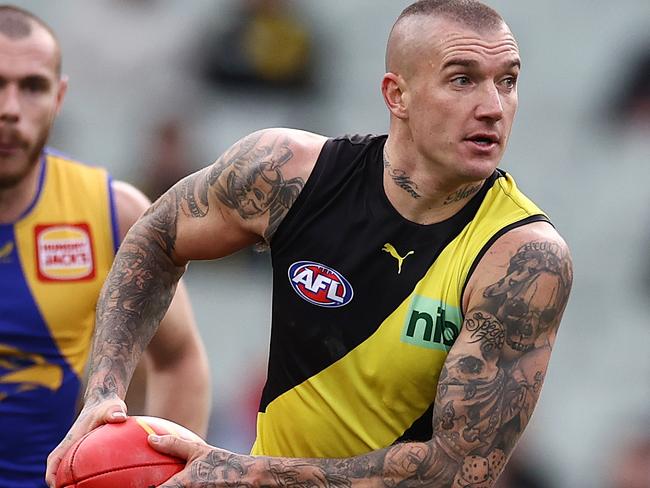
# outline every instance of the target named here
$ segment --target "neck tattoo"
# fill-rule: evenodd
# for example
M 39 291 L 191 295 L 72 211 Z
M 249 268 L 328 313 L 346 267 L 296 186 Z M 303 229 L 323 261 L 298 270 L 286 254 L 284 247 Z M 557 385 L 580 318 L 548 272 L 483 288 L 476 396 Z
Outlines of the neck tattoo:
M 404 170 L 393 168 L 390 163 L 384 149 L 383 156 L 383 164 L 389 175 L 396 185 L 408 193 L 412 198 L 417 199 L 422 196 L 417 191 L 418 187 L 416 183 L 412 181 L 409 175 Z
M 469 197 L 473 195 L 478 192 L 481 187 L 481 183 L 477 185 L 468 185 L 461 188 L 455 192 L 447 196 L 446 200 L 443 203 L 443 205 L 448 205 L 459 201 Z

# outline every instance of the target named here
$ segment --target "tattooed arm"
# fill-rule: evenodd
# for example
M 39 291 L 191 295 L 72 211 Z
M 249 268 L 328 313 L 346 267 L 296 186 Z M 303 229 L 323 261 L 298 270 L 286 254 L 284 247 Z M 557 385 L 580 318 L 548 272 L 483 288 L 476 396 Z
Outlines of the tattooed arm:
M 210 400 L 210 379 L 206 353 L 198 333 L 186 287 L 180 282 L 170 306 L 153 339 L 147 347 L 139 364 L 142 374 L 137 377 L 142 381 L 132 381 L 127 396 L 129 408 L 134 411 L 162 417 L 175 421 L 200 434 L 204 434 L 207 428 Z M 112 185 L 116 210 L 120 242 L 124 240 L 128 231 L 151 204 L 147 197 L 134 187 L 124 182 L 114 181 Z M 177 402 L 178 395 L 188 399 L 186 402 Z
M 349 459 L 294 459 L 244 456 L 203 445 L 194 444 L 168 436 L 151 440 L 156 449 L 188 459 L 188 468 L 161 486 L 168 488 L 205 486 L 334 487 L 344 486 L 485 488 L 493 486 L 531 416 L 540 393 L 558 326 L 566 304 L 572 282 L 572 266 L 566 245 L 547 223 L 536 223 L 511 231 L 497 241 L 483 258 L 468 285 L 464 302 L 466 313 L 462 330 L 450 352 L 441 373 L 434 408 L 433 435 L 430 441 L 399 444 Z
M 101 293 L 97 307 L 96 330 L 84 407 L 67 436 L 48 458 L 47 482 L 54 487 L 54 474 L 60 460 L 73 441 L 94 427 L 111 419 L 113 413 L 124 419 L 123 399 L 134 369 L 143 351 L 147 347 L 170 303 L 178 282 L 189 260 L 220 258 L 258 241 L 270 241 L 276 229 L 299 194 L 315 163 L 325 138 L 317 135 L 291 129 L 270 129 L 252 134 L 235 144 L 212 165 L 182 180 L 156 201 L 129 231 L 119 250 Z

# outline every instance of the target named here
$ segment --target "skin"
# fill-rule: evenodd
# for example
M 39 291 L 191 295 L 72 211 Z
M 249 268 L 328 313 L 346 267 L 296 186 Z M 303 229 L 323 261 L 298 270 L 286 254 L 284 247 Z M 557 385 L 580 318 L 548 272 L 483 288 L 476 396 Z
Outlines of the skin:
M 26 37 L 11 39 L 0 33 L 0 223 L 13 223 L 21 216 L 36 196 L 41 151 L 48 138 L 53 122 L 61 107 L 67 87 L 67 78 L 59 76 L 60 53 L 56 40 L 43 28 L 33 23 L 32 33 Z M 147 384 L 146 410 L 148 414 L 169 418 L 202 434 L 207 431 L 210 401 L 210 381 L 205 351 L 198 335 L 186 288 L 181 284 L 174 302 L 154 339 L 145 354 L 145 376 Z M 123 239 L 130 227 L 150 205 L 146 197 L 132 186 L 122 182 L 113 182 L 113 187 L 120 239 Z M 186 396 L 190 401 L 181 403 L 176 400 L 179 394 Z M 126 413 L 126 407 L 123 403 L 119 409 Z
M 385 161 L 389 161 L 391 180 L 385 179 L 385 188 L 390 201 L 406 218 L 425 224 L 441 220 L 457 212 L 474 192 L 466 191 L 464 197 L 460 187 L 473 186 L 491 175 L 504 154 L 518 103 L 516 84 L 520 64 L 518 48 L 514 38 L 505 24 L 499 28 L 479 33 L 449 20 L 418 16 L 405 19 L 395 27 L 389 41 L 387 60 L 389 71 L 382 80 L 382 92 L 391 116 L 389 137 L 385 147 Z M 486 134 L 495 140 L 494 144 L 480 146 L 471 139 Z M 420 198 L 416 197 L 395 179 L 394 174 L 399 174 L 402 182 L 408 179 Z
M 188 460 L 186 468 L 161 486 L 166 488 L 236 486 L 328 487 L 349 486 L 406 487 L 413 486 L 492 487 L 532 414 L 543 383 L 552 347 L 572 282 L 572 264 L 566 244 L 549 224 L 535 222 L 506 233 L 489 248 L 474 272 L 463 297 L 464 324 L 441 372 L 434 408 L 433 435 L 429 441 L 399 444 L 349 459 L 296 459 L 246 456 L 169 436 L 149 437 L 154 449 Z M 119 253 L 99 302 L 98 331 L 84 417 L 70 430 L 69 443 L 88 431 L 88 418 L 97 417 L 123 396 L 140 351 L 154 332 L 188 260 L 218 258 L 255 242 L 272 242 L 273 235 L 309 176 L 325 140 L 322 136 L 286 129 L 271 129 L 254 133 L 235 144 L 211 166 L 184 179 L 167 192 L 130 231 Z M 458 211 L 494 170 L 505 149 L 517 105 L 516 88 L 519 55 L 513 38 L 506 26 L 478 33 L 448 20 L 417 17 L 397 29 L 389 42 L 388 67 L 381 86 L 392 118 L 384 161 L 384 189 L 395 208 L 405 217 L 419 223 L 439 222 Z M 51 454 L 47 473 L 53 473 L 69 442 Z M 476 134 L 493 138 L 491 144 L 479 144 Z
M 29 37 L 14 40 L 0 34 L 0 224 L 15 221 L 32 200 L 37 189 L 38 167 L 38 158 L 51 129 L 54 120 L 60 109 L 67 87 L 67 80 L 57 75 L 59 52 L 56 42 L 45 29 L 36 28 Z

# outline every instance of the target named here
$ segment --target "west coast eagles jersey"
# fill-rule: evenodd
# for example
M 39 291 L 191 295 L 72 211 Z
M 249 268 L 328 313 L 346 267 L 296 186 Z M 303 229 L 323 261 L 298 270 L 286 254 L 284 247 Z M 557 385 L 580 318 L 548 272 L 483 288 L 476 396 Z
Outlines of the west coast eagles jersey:
M 46 151 L 41 157 L 41 171 L 37 195 L 28 210 L 13 224 L 0 224 L 0 486 L 14 488 L 44 486 L 45 461 L 48 454 L 64 436 L 71 424 L 79 394 L 81 377 L 87 360 L 94 323 L 94 311 L 100 288 L 114 257 L 118 236 L 109 177 L 103 169 L 89 167 Z
M 483 254 L 496 239 L 510 229 L 534 221 L 547 221 L 545 214 L 519 191 L 510 175 L 498 169 L 453 217 L 433 225 L 420 225 L 404 219 L 389 202 L 383 187 L 383 148 L 387 136 L 358 136 L 327 140 L 308 181 L 271 241 L 274 292 L 269 367 L 257 421 L 258 431 L 252 454 L 297 457 L 347 457 L 382 448 L 401 440 L 429 440 L 432 433 L 432 410 L 439 373 L 462 324 L 461 299 L 464 287 Z

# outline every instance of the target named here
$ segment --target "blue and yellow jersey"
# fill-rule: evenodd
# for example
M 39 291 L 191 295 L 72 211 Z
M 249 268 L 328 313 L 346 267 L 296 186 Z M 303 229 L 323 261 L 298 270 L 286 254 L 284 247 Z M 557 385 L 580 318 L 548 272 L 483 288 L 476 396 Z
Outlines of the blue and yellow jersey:
M 96 301 L 115 254 L 118 238 L 117 227 L 109 176 L 104 169 L 90 167 L 47 151 L 42 155 L 38 191 L 32 204 L 15 223 L 0 225 L 0 486 L 23 487 L 45 486 L 43 479 L 47 455 L 65 435 L 73 420 L 83 375 L 91 344 Z
M 481 187 L 467 187 L 449 199 L 466 198 L 466 205 L 449 219 L 430 225 L 421 225 L 404 219 L 391 204 L 384 191 L 382 154 L 386 136 L 331 139 L 327 141 L 310 177 L 271 241 L 274 293 L 269 367 L 257 421 L 257 438 L 252 453 L 260 455 L 299 457 L 347 457 L 378 449 L 399 442 L 431 439 L 433 406 L 439 376 L 448 352 L 459 334 L 463 322 L 462 299 L 464 288 L 484 253 L 497 238 L 510 229 L 536 221 L 548 221 L 544 213 L 519 190 L 510 175 L 498 169 Z

